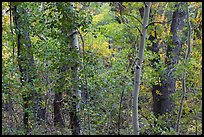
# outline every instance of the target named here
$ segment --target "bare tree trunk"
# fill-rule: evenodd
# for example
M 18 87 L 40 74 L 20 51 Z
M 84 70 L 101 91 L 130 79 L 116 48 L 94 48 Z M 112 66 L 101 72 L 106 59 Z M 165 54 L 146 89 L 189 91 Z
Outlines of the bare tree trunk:
M 71 23 L 73 26 L 71 26 L 71 33 L 70 37 L 71 45 L 71 51 L 69 51 L 75 55 L 75 58 L 72 59 L 71 71 L 71 81 L 72 85 L 71 90 L 71 97 L 70 114 L 70 123 L 73 135 L 80 135 L 81 133 L 80 125 L 80 121 L 79 114 L 78 115 L 79 109 L 81 96 L 81 92 L 79 90 L 78 86 L 79 82 L 78 77 L 78 66 L 79 50 L 78 37 L 78 33 L 75 27 L 73 27 L 74 25 L 75 23 L 74 18 L 75 20 L 75 15 L 76 14 L 72 15 L 73 19 L 73 21 L 71 21 Z M 74 3 L 72 1 L 70 6 L 75 10 L 73 7 L 74 7 Z
M 142 30 L 141 39 L 140 37 L 139 53 L 139 57 L 135 71 L 134 84 L 134 89 L 133 106 L 133 134 L 138 135 L 139 135 L 139 128 L 138 111 L 138 100 L 140 85 L 140 80 L 142 65 L 144 53 L 144 48 L 146 40 L 146 34 L 147 30 L 146 26 L 148 25 L 149 14 L 150 10 L 151 2 L 147 2 L 146 4 L 145 2 L 144 14 Z
M 80 102 L 79 101 L 81 97 L 81 93 L 79 92 L 78 85 L 78 74 L 77 76 L 78 70 L 78 61 L 76 57 L 74 60 L 73 58 L 73 64 L 71 66 L 72 74 L 71 72 L 72 90 L 71 88 L 72 96 L 72 102 L 70 108 L 71 106 L 70 113 L 70 123 L 72 130 L 72 134 L 75 135 L 79 135 L 80 133 L 80 120 L 78 114 Z M 74 54 L 78 55 L 78 48 L 79 50 L 78 39 L 77 33 L 74 29 L 73 31 L 74 32 L 72 36 L 71 35 L 72 46 L 71 51 L 74 51 Z

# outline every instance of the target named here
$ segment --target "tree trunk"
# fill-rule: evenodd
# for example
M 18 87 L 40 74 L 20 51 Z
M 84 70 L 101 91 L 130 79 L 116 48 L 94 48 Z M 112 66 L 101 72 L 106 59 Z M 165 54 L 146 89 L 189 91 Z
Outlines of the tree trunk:
M 62 99 L 62 92 L 55 92 L 54 105 L 54 126 L 64 127 L 65 126 L 64 121 L 62 115 L 61 107 Z
M 34 88 L 33 81 L 36 77 L 34 59 L 33 54 L 31 49 L 32 47 L 30 38 L 29 34 L 28 25 L 27 19 L 22 17 L 22 16 L 26 16 L 26 10 L 19 5 L 12 3 L 13 18 L 16 33 L 17 37 L 18 57 L 18 64 L 21 75 L 20 80 L 22 88 L 22 97 L 24 102 L 23 103 L 23 108 L 24 112 L 23 121 L 26 131 L 26 134 L 30 133 L 29 132 L 29 118 L 32 112 L 34 114 L 34 118 L 36 118 L 37 111 L 39 111 L 42 109 L 37 109 L 40 103 L 35 99 L 39 96 L 38 95 Z
M 63 72 L 64 74 L 67 70 L 66 66 L 62 66 L 60 71 L 59 72 L 59 79 L 57 81 L 57 85 L 55 86 L 55 90 L 54 105 L 54 124 L 55 126 L 64 127 L 65 125 L 62 113 L 62 103 L 64 99 L 62 97 L 63 93 L 63 89 L 65 78 L 63 74 Z
M 70 74 L 71 82 L 71 88 L 66 90 L 68 95 L 70 98 L 69 112 L 70 116 L 70 125 L 72 130 L 72 134 L 75 135 L 79 135 L 80 133 L 80 121 L 78 113 L 79 109 L 81 94 L 81 92 L 79 92 L 78 85 L 78 72 L 79 52 L 78 54 L 79 49 L 78 38 L 76 29 L 75 24 L 75 20 L 76 16 L 75 15 L 74 3 L 72 2 L 70 3 L 56 3 L 56 5 L 59 11 L 61 11 L 62 15 L 63 15 L 62 24 L 62 28 L 61 28 L 63 35 L 65 39 L 63 40 L 67 43 L 67 47 L 69 50 L 65 51 L 63 50 L 61 51 L 66 53 L 64 54 L 70 54 L 72 55 L 72 59 L 70 59 L 70 62 L 64 62 L 64 66 L 71 69 L 71 76 Z
M 79 50 L 78 37 L 78 33 L 75 27 L 74 28 L 75 20 L 74 22 L 75 16 L 75 14 L 72 15 L 71 15 L 73 20 L 71 21 L 71 25 L 70 32 L 72 32 L 70 36 L 70 40 L 71 44 L 70 52 L 75 55 L 73 56 L 76 57 L 72 59 L 71 68 L 71 84 L 72 82 L 71 91 L 71 96 L 70 93 L 68 93 L 71 97 L 70 114 L 70 123 L 73 135 L 80 135 L 80 120 L 78 112 L 79 110 L 81 96 L 81 92 L 79 90 L 78 86 L 79 82 L 78 77 L 78 65 L 79 59 L 78 61 L 79 55 Z M 74 7 L 74 3 L 72 1 L 70 7 L 74 10 L 76 10 L 72 7 Z
M 160 75 L 161 81 L 160 85 L 154 85 L 152 90 L 153 100 L 153 111 L 156 117 L 157 117 L 160 115 L 166 114 L 166 113 L 170 114 L 170 112 L 173 113 L 173 103 L 171 99 L 171 95 L 175 92 L 175 84 L 176 80 L 173 74 L 174 70 L 174 65 L 178 64 L 180 52 L 182 44 L 178 34 L 177 35 L 178 31 L 182 31 L 184 24 L 184 20 L 186 17 L 186 11 L 182 10 L 182 3 L 180 3 L 175 5 L 176 10 L 173 13 L 172 22 L 170 31 L 172 35 L 171 38 L 172 40 L 167 47 L 167 57 L 165 61 L 166 66 L 168 66 L 164 73 Z M 173 121 L 170 120 L 171 118 L 167 120 L 169 124 L 167 124 L 168 127 L 173 126 Z M 160 94 L 159 95 L 157 91 L 159 91 Z
M 13 7 L 14 18 L 14 22 L 17 36 L 18 54 L 18 64 L 21 74 L 21 75 L 20 79 L 22 88 L 26 88 L 26 84 L 28 83 L 28 84 L 32 82 L 31 79 L 31 77 L 28 72 L 30 70 L 28 70 L 29 68 L 26 69 L 26 66 L 30 64 L 25 64 L 28 63 L 28 62 L 32 64 L 31 62 L 33 59 L 32 54 L 28 59 L 28 56 L 24 55 L 27 53 L 24 53 L 26 49 L 26 48 L 30 48 L 30 43 L 29 39 L 26 39 L 25 33 L 28 31 L 23 27 L 22 26 L 22 20 L 20 16 L 20 10 L 24 10 L 22 8 L 15 6 Z M 30 115 L 28 111 L 30 109 L 28 104 L 32 97 L 31 93 L 33 93 L 29 91 L 25 91 L 23 92 L 22 93 L 22 97 L 24 102 L 23 106 L 24 112 L 23 120 L 26 131 L 26 134 L 28 134 L 29 130 L 28 119 L 29 115 Z M 27 43 L 26 44 L 24 48 L 23 43 Z M 23 32 L 20 31 L 23 30 Z
M 72 130 L 72 134 L 75 135 L 79 135 L 80 133 L 80 123 L 78 114 L 80 102 L 79 101 L 81 97 L 81 93 L 79 92 L 78 85 L 78 78 L 77 74 L 78 66 L 78 59 L 76 58 L 72 60 L 74 61 L 73 62 L 71 66 L 71 71 L 72 71 L 71 75 L 72 87 L 71 91 L 72 95 L 72 102 L 70 108 L 71 106 L 70 113 L 70 123 Z M 72 36 L 71 37 L 72 45 L 71 52 L 74 52 L 74 54 L 78 55 L 78 49 L 79 47 L 78 42 L 78 38 L 77 33 L 74 29 L 73 33 L 74 32 Z
M 133 106 L 133 134 L 138 135 L 139 135 L 139 128 L 138 111 L 138 100 L 140 84 L 140 78 L 142 66 L 144 52 L 144 48 L 146 39 L 146 35 L 147 29 L 146 27 L 148 24 L 149 15 L 151 3 L 150 2 L 146 2 L 148 3 L 145 3 L 144 14 L 142 30 L 141 39 L 140 37 L 139 53 L 139 57 L 135 71 L 134 84 L 134 89 Z

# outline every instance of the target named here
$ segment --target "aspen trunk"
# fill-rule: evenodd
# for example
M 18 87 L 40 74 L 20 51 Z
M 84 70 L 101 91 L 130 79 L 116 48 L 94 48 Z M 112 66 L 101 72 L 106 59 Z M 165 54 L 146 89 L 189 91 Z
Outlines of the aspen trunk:
M 71 91 L 72 95 L 72 99 L 70 112 L 70 123 L 72 130 L 72 134 L 75 135 L 79 135 L 80 133 L 80 122 L 78 114 L 80 104 L 79 100 L 81 99 L 81 93 L 79 92 L 78 85 L 78 77 L 77 73 L 78 69 L 78 61 L 76 57 L 74 60 L 73 58 L 73 63 L 71 67 L 72 74 L 71 75 L 72 87 Z M 78 54 L 78 49 L 79 47 L 78 42 L 78 38 L 76 30 L 71 37 L 72 41 L 72 48 L 71 50 L 75 52 L 75 54 L 79 55 Z
M 149 17 L 151 3 L 150 2 L 146 2 L 148 3 L 145 3 L 144 14 L 142 30 L 141 39 L 140 37 L 139 54 L 139 59 L 137 63 L 136 70 L 135 68 L 134 84 L 134 88 L 133 95 L 134 93 L 133 100 L 133 134 L 138 135 L 139 135 L 139 128 L 138 111 L 138 100 L 140 85 L 140 80 L 142 65 L 144 52 L 144 48 L 146 40 L 146 34 L 147 30 L 146 26 L 148 25 L 148 21 Z
M 78 88 L 78 57 L 79 51 L 78 36 L 77 32 L 75 28 L 72 28 L 72 35 L 70 35 L 71 41 L 71 52 L 76 55 L 74 59 L 73 57 L 73 62 L 71 66 L 71 71 L 72 71 L 71 75 L 72 87 L 71 92 L 72 96 L 70 110 L 70 123 L 73 135 L 80 135 L 80 119 L 78 113 L 80 104 L 81 94 Z M 70 5 L 74 7 L 74 3 L 72 1 Z M 75 24 L 75 21 L 72 21 L 73 25 Z M 74 17 L 73 18 L 74 20 Z

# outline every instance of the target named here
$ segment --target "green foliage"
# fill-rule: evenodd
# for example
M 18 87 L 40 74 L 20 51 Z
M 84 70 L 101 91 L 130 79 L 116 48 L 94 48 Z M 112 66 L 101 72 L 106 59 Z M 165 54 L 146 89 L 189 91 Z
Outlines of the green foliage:
M 25 131 L 23 123 L 24 104 L 22 96 L 32 96 L 34 91 L 41 97 L 40 105 L 46 110 L 46 120 L 39 123 L 34 119 L 35 115 L 32 111 L 36 102 L 29 100 L 29 107 L 25 111 L 29 113 L 30 119 L 31 134 L 38 135 L 71 135 L 70 119 L 69 115 L 70 103 L 70 95 L 73 85 L 77 85 L 78 89 L 83 93 L 87 93 L 87 96 L 77 100 L 81 102 L 78 115 L 80 117 L 82 134 L 86 135 L 90 133 L 92 135 L 105 134 L 118 134 L 118 127 L 119 109 L 121 105 L 120 116 L 120 134 L 132 134 L 132 96 L 134 73 L 136 67 L 134 63 L 138 56 L 138 52 L 140 36 L 141 23 L 142 19 L 139 10 L 144 6 L 144 2 L 122 2 L 125 9 L 121 16 L 119 9 L 114 11 L 117 7 L 109 3 L 75 2 L 73 8 L 69 2 L 51 2 L 11 3 L 20 7 L 20 11 L 26 13 L 21 15 L 22 20 L 26 19 L 23 25 L 29 32 L 32 48 L 21 55 L 21 58 L 26 58 L 33 54 L 34 58 L 34 66 L 24 65 L 26 68 L 30 68 L 33 76 L 33 83 L 27 83 L 24 85 L 20 82 L 22 76 L 19 70 L 17 54 L 18 50 L 17 45 L 17 34 L 13 20 L 13 13 L 10 20 L 9 2 L 2 2 L 2 103 L 2 134 L 7 135 L 24 135 Z M 181 122 L 181 134 L 202 134 L 202 72 L 202 32 L 202 11 L 201 13 L 202 4 L 197 2 L 189 2 L 190 18 L 192 26 L 192 35 L 191 52 L 190 57 L 184 66 L 184 60 L 186 48 L 187 35 L 186 28 L 184 28 L 184 33 L 180 33 L 183 45 L 178 64 L 172 66 L 172 73 L 176 81 L 176 91 L 172 96 L 175 108 L 172 116 L 166 115 L 156 118 L 152 111 L 153 99 L 151 90 L 153 85 L 161 84 L 161 75 L 166 73 L 168 66 L 166 62 L 168 58 L 166 51 L 167 46 L 172 44 L 171 41 L 172 35 L 170 32 L 171 22 L 163 24 L 157 23 L 148 27 L 141 81 L 139 100 L 139 116 L 141 128 L 140 133 L 150 135 L 175 135 L 177 134 L 173 128 L 175 124 L 164 120 L 171 117 L 175 123 L 178 112 L 182 93 L 181 77 L 184 69 L 186 69 L 186 81 L 187 91 L 184 103 Z M 172 19 L 172 15 L 176 2 L 170 3 L 161 2 L 163 3 L 153 3 L 151 10 L 151 22 L 166 22 Z M 53 111 L 54 93 L 63 92 L 62 98 L 65 100 L 61 102 L 62 108 L 62 114 L 65 121 L 65 128 L 53 127 Z M 79 48 L 78 53 L 71 49 L 70 31 L 75 28 L 78 32 Z M 150 34 L 154 36 L 156 31 L 157 38 L 153 41 L 159 44 L 159 53 L 154 53 L 146 48 L 152 48 L 152 43 L 148 39 Z M 78 67 L 77 72 L 78 80 L 72 80 L 73 73 L 71 66 L 77 62 Z M 12 113 L 3 108 L 10 103 L 10 97 L 12 104 Z M 152 60 L 158 60 L 158 62 L 152 64 Z M 26 83 L 26 78 L 22 80 Z M 168 128 L 171 123 L 172 128 Z M 63 66 L 67 66 L 66 70 Z

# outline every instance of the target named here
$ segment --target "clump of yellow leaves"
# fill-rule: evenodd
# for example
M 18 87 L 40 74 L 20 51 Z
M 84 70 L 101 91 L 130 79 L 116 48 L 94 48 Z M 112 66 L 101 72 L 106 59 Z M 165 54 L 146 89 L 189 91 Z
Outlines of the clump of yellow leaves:
M 182 82 L 180 81 L 176 81 L 176 88 L 181 88 L 182 86 Z
M 109 44 L 109 43 L 105 41 L 106 42 L 101 43 L 103 44 L 97 43 L 97 42 L 93 44 L 93 47 L 96 52 L 106 58 L 110 56 L 112 54 L 112 50 L 108 48 Z
M 95 15 L 93 19 L 93 22 L 96 24 L 102 20 L 104 19 L 104 14 L 97 14 L 99 15 Z

